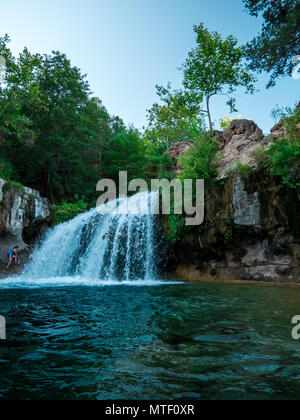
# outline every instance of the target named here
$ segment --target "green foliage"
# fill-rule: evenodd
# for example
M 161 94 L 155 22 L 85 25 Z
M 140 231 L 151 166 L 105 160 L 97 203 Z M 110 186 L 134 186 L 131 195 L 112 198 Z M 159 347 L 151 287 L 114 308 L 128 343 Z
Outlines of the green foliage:
M 241 119 L 242 117 L 242 115 L 239 116 L 230 118 L 229 119 L 226 115 L 224 118 L 220 118 L 220 126 L 223 130 L 227 129 L 234 120 Z
M 205 179 L 206 188 L 212 186 L 218 175 L 218 170 L 217 165 L 220 157 L 219 153 L 219 144 L 217 140 L 211 139 L 209 135 L 205 134 L 197 140 L 192 148 L 191 147 L 185 156 L 180 158 L 180 164 L 183 168 L 179 177 L 181 180 L 188 179 Z
M 229 97 L 227 104 L 230 108 L 231 112 L 236 112 L 235 100 L 232 95 L 238 87 L 245 87 L 247 92 L 254 92 L 253 82 L 255 81 L 254 77 L 246 70 L 244 63 L 244 53 L 242 47 L 237 47 L 238 41 L 232 35 L 223 40 L 220 34 L 216 32 L 209 32 L 202 23 L 194 28 L 196 34 L 197 46 L 192 50 L 183 66 L 184 74 L 184 86 L 188 91 L 193 93 L 193 96 L 198 98 L 199 103 L 205 102 L 206 108 L 202 110 L 208 115 L 211 130 L 213 129 L 210 111 L 210 100 L 214 95 L 225 94 Z
M 146 145 L 142 140 L 138 131 L 132 128 L 128 130 L 125 130 L 108 142 L 107 147 L 103 154 L 104 158 L 103 163 L 105 170 L 105 175 L 111 179 L 115 180 L 117 182 L 119 178 L 119 171 L 123 170 L 128 172 L 128 181 L 139 178 L 146 179 L 146 173 L 147 162 L 146 151 Z
M 146 136 L 144 139 L 144 144 L 146 148 L 146 154 L 147 166 L 146 171 L 148 179 L 152 179 L 156 178 L 161 179 L 168 179 L 170 180 L 174 178 L 174 173 L 172 170 L 174 165 L 172 159 L 166 151 L 167 149 L 166 144 L 159 142 L 150 141 Z
M 297 140 L 299 137 L 300 110 L 299 106 L 291 107 L 281 108 L 277 106 L 272 112 L 273 119 L 277 122 L 281 121 L 282 124 L 287 133 L 287 138 L 290 140 Z
M 298 179 L 294 179 L 293 170 L 300 162 L 300 131 L 298 126 L 300 121 L 300 109 L 298 108 L 295 110 L 285 110 L 278 114 L 278 110 L 276 111 L 279 116 L 285 118 L 282 122 L 283 125 L 286 130 L 287 134 L 286 138 L 282 139 L 275 139 L 270 147 L 266 151 L 259 150 L 256 155 L 256 159 L 260 162 L 260 164 L 266 168 L 272 176 L 277 176 L 281 178 L 283 184 L 293 189 L 300 187 L 300 183 Z
M 184 217 L 181 216 L 183 215 L 176 215 L 172 214 L 168 216 L 168 229 L 166 233 L 166 236 L 167 240 L 174 244 L 178 241 L 179 241 L 183 232 L 185 228 L 185 221 Z
M 111 117 L 98 98 L 92 98 L 88 83 L 78 68 L 73 67 L 65 55 L 55 51 L 50 55 L 33 55 L 26 49 L 15 59 L 8 47 L 9 37 L 0 38 L 0 55 L 5 57 L 7 66 L 5 87 L 0 88 L 0 132 L 2 156 L 13 165 L 17 173 L 16 179 L 21 179 L 24 184 L 37 188 L 53 202 L 59 202 L 65 200 L 74 201 L 76 195 L 85 196 L 92 205 L 96 197 L 95 185 L 104 172 L 103 165 L 103 152 L 110 140 L 125 128 L 119 117 Z
M 170 84 L 165 88 L 161 86 L 157 86 L 157 93 L 163 105 L 154 104 L 148 112 L 148 117 L 149 125 L 145 132 L 145 137 L 148 141 L 156 143 L 161 143 L 165 145 L 166 149 L 170 146 L 177 142 L 181 142 L 185 141 L 192 142 L 203 132 L 203 121 L 202 116 L 199 116 L 199 104 L 194 103 L 188 93 L 180 90 L 172 92 Z
M 225 130 L 226 129 L 229 127 L 232 122 L 232 119 L 228 118 L 227 117 L 226 115 L 224 118 L 220 118 L 220 125 L 221 129 Z
M 229 227 L 226 232 L 225 234 L 224 241 L 225 245 L 227 245 L 232 242 L 233 238 L 233 228 L 231 227 Z
M 248 43 L 245 50 L 250 62 L 250 68 L 260 72 L 264 71 L 271 72 L 271 77 L 267 87 L 274 86 L 278 77 L 285 75 L 291 75 L 294 67 L 293 61 L 293 57 L 300 55 L 300 40 L 299 36 L 300 18 L 300 5 L 299 0 L 243 0 L 251 15 L 256 16 L 263 12 L 264 21 L 261 34 Z
M 204 179 L 205 181 L 206 190 L 209 190 L 214 184 L 218 175 L 218 170 L 217 166 L 220 157 L 219 152 L 219 145 L 217 141 L 211 138 L 210 134 L 203 134 L 200 138 L 196 140 L 192 148 L 187 152 L 186 156 L 180 158 L 180 166 L 183 168 L 180 174 L 179 178 L 184 186 L 184 179 L 198 180 L 196 179 Z M 187 228 L 185 224 L 185 215 L 178 215 L 174 214 L 174 199 L 171 202 L 171 215 L 168 216 L 168 225 L 167 238 L 170 242 L 175 243 L 180 239 L 183 233 Z M 192 193 L 194 200 L 196 192 L 194 183 L 194 187 Z
M 282 178 L 282 183 L 286 185 L 291 188 L 295 188 L 300 187 L 300 182 L 294 180 L 292 174 L 292 170 L 300 160 L 300 138 L 296 141 L 290 141 L 286 139 L 277 140 L 272 144 L 270 148 L 265 151 L 264 158 L 262 162 L 265 168 L 269 170 L 270 174 L 273 176 L 278 176 Z
M 54 205 L 52 209 L 53 220 L 55 225 L 66 222 L 72 219 L 78 215 L 85 212 L 87 210 L 88 206 L 84 199 L 82 199 L 73 204 L 68 203 L 64 202 L 63 204 L 59 205 Z
M 12 191 L 21 192 L 25 193 L 25 189 L 23 185 L 15 181 L 7 181 L 4 186 L 3 189 L 3 193 L 7 192 L 8 191 Z
M 17 179 L 17 174 L 15 169 L 12 163 L 7 160 L 8 159 L 2 158 L 0 156 L 0 178 L 4 180 L 13 180 Z
M 241 179 L 248 180 L 252 172 L 252 168 L 247 164 L 242 164 L 241 162 L 237 162 L 236 165 L 235 171 Z

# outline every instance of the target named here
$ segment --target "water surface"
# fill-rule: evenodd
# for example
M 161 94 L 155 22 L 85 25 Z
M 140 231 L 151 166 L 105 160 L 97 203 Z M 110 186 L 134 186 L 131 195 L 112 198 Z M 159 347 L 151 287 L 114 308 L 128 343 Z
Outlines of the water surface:
M 0 314 L 6 316 L 8 341 L 0 341 L 0 399 L 241 399 L 298 399 L 300 395 L 300 343 L 291 339 L 292 317 L 300 313 L 300 288 L 254 286 L 226 284 L 157 284 L 157 287 L 140 285 L 86 285 L 51 287 L 14 287 L 8 283 L 0 285 Z

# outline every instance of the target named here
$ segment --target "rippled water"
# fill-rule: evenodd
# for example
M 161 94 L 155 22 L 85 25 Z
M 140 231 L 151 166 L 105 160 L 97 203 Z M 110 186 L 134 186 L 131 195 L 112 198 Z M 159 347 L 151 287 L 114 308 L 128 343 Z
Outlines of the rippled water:
M 155 287 L 133 285 L 129 286 L 71 286 L 32 288 L 9 288 L 8 284 L 0 292 L 0 314 L 7 317 L 7 341 L 0 341 L 0 399 L 182 399 L 186 398 L 213 399 L 298 399 L 300 395 L 300 343 L 291 339 L 292 317 L 300 313 L 300 289 L 296 288 L 237 285 L 199 284 L 168 284 Z

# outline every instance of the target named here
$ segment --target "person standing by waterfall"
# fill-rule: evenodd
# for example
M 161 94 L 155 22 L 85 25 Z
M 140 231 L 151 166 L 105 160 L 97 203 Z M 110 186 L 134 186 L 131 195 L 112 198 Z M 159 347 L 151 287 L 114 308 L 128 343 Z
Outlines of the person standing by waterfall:
M 16 265 L 18 261 L 17 251 L 19 247 L 17 246 L 15 246 L 15 247 L 11 249 L 8 253 L 9 263 L 8 261 L 7 269 L 7 271 L 14 259 Z

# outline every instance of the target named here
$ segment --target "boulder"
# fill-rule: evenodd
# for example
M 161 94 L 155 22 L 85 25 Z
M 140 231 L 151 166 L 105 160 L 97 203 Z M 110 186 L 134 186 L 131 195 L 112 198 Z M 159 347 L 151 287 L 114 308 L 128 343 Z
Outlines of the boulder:
M 284 122 L 282 121 L 281 121 L 275 125 L 271 130 L 270 137 L 271 139 L 276 138 L 281 139 L 286 137 L 287 136 L 287 132 L 284 126 Z M 297 127 L 299 130 L 300 133 L 300 121 L 297 125 Z M 300 101 L 299 103 L 296 107 L 300 109 Z
M 193 144 L 189 142 L 177 142 L 167 150 L 167 154 L 176 161 L 176 167 L 175 174 L 177 177 L 182 169 L 180 166 L 179 161 L 180 157 L 185 156 L 188 151 L 192 146 L 193 148 Z
M 264 142 L 265 137 L 262 131 L 253 121 L 247 120 L 234 120 L 224 132 L 215 130 L 213 133 L 214 137 L 219 141 L 223 155 L 220 164 L 220 171 L 219 180 L 226 178 L 229 172 L 235 169 L 237 162 L 248 165 L 253 168 L 257 168 L 257 165 L 254 154 L 257 149 L 265 145 Z M 182 155 L 183 157 L 194 144 L 187 142 L 178 142 L 168 149 L 167 152 L 176 162 L 176 168 L 175 175 L 179 175 L 182 168 L 180 167 L 179 160 Z
M 228 173 L 236 168 L 237 161 L 244 165 L 248 165 L 253 169 L 257 167 L 257 163 L 254 154 L 257 149 L 263 146 L 264 135 L 262 131 L 253 121 L 247 120 L 234 120 L 230 125 L 223 133 L 224 144 L 223 149 L 223 156 L 220 165 L 220 172 L 219 179 L 221 180 L 227 177 Z

